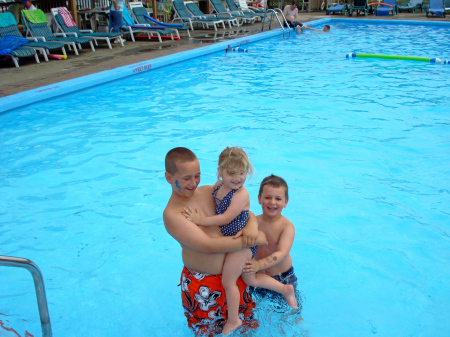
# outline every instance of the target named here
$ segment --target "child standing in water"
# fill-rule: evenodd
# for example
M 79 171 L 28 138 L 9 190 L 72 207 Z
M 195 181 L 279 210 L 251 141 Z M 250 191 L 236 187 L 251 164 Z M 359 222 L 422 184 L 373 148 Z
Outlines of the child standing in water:
M 224 149 L 219 157 L 218 176 L 219 180 L 216 184 L 213 194 L 216 203 L 215 216 L 207 217 L 202 217 L 197 210 L 185 209 L 185 217 L 200 226 L 215 226 L 219 225 L 223 235 L 228 236 L 233 236 L 243 229 L 248 220 L 250 204 L 249 195 L 244 185 L 247 175 L 252 173 L 252 168 L 247 156 L 243 150 L 236 147 Z M 269 289 L 282 294 L 292 308 L 297 309 L 297 302 L 292 285 L 285 285 L 265 274 L 242 274 L 242 267 L 247 260 L 251 259 L 256 255 L 257 247 L 229 253 L 226 256 L 223 268 L 222 283 L 226 293 L 228 308 L 228 318 L 222 333 L 226 336 L 243 323 L 239 318 L 239 293 L 236 282 L 240 274 L 247 285 Z

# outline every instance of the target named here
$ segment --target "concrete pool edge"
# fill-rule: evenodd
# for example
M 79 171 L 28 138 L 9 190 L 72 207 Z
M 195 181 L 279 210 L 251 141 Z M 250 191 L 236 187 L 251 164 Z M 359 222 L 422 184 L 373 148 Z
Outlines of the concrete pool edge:
M 235 47 L 270 38 L 282 34 L 282 29 L 280 28 L 275 30 L 264 32 L 210 45 L 149 60 L 80 77 L 29 90 L 0 98 L 0 114 L 6 113 L 11 110 L 41 101 L 99 85 L 116 80 L 176 63 L 181 62 L 197 57 L 225 50 L 228 46 Z M 315 26 L 328 23 L 332 23 L 349 22 L 354 23 L 358 22 L 366 24 L 399 24 L 418 25 L 439 26 L 450 27 L 450 22 L 432 21 L 397 20 L 375 19 L 362 19 L 339 17 L 328 17 L 310 21 L 305 23 L 310 26 Z

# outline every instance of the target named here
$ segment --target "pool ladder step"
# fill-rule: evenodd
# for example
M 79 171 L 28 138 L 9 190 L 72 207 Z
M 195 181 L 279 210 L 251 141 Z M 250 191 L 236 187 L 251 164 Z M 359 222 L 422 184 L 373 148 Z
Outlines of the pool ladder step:
M 274 9 L 268 9 L 265 13 L 262 23 L 262 26 L 261 31 L 264 31 L 264 27 L 266 18 L 270 13 L 269 31 L 271 28 L 274 14 L 283 31 L 283 37 L 285 37 L 285 29 L 286 27 L 289 34 L 289 38 L 291 34 L 291 30 L 283 13 L 280 8 L 276 8 Z M 277 13 L 280 13 L 283 20 L 284 26 L 281 22 L 279 17 L 278 17 Z
M 23 258 L 7 256 L 0 255 L 0 266 L 14 267 L 18 267 L 26 269 L 31 273 L 33 278 L 35 287 L 39 311 L 41 323 L 42 333 L 42 337 L 51 337 L 52 333 L 50 319 L 48 309 L 47 301 L 43 279 L 42 274 L 39 268 L 35 263 L 30 260 Z

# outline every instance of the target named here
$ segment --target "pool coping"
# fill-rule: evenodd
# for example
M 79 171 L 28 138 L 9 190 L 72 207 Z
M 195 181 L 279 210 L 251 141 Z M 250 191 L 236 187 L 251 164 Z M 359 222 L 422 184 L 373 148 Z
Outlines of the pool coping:
M 277 36 L 283 33 L 282 28 L 277 29 L 227 41 L 221 42 L 211 45 L 158 58 L 84 76 L 78 78 L 60 82 L 0 98 L 0 115 L 11 110 L 44 100 L 67 94 L 131 76 L 183 61 L 232 48 Z M 352 22 L 376 24 L 403 24 L 418 25 L 441 26 L 450 26 L 450 22 L 435 21 L 393 20 L 367 19 L 345 18 L 324 18 L 306 22 L 309 26 L 315 26 L 332 22 Z

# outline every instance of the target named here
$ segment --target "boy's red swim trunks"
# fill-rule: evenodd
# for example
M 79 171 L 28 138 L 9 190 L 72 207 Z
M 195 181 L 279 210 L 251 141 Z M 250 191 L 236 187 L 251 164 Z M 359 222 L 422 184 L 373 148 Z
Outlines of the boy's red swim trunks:
M 222 275 L 211 275 L 193 272 L 184 267 L 181 276 L 181 283 L 182 299 L 185 315 L 188 321 L 188 326 L 198 335 L 212 336 L 220 333 L 227 319 L 227 309 L 226 296 L 222 284 Z M 253 328 L 258 327 L 257 323 L 253 318 L 253 309 L 255 305 L 248 290 L 247 286 L 239 276 L 237 283 L 241 296 L 240 300 L 239 315 L 245 326 Z

